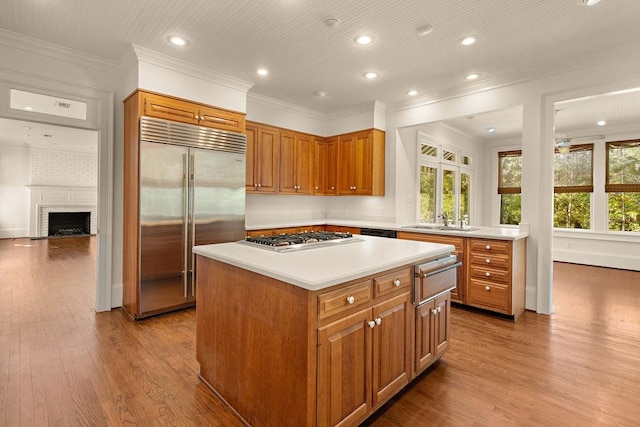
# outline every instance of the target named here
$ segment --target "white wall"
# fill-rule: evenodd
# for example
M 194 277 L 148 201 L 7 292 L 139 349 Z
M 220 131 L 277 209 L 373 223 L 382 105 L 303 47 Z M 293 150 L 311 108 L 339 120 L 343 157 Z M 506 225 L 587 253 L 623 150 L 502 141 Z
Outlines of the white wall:
M 29 172 L 30 168 L 30 149 L 22 147 L 0 145 L 0 238 L 10 238 L 29 237 L 29 191 L 27 186 L 30 180 Z
M 31 154 L 30 177 L 30 184 L 44 186 L 97 187 L 98 170 L 97 165 L 97 154 L 37 149 L 33 149 Z

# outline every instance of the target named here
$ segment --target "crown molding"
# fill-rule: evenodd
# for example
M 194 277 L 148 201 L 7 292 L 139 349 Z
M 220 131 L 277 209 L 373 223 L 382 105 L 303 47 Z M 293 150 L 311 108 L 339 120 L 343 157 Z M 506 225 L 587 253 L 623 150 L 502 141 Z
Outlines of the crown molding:
M 260 104 L 260 105 L 278 109 L 297 115 L 324 122 L 328 121 L 328 115 L 325 113 L 303 107 L 284 101 L 255 93 L 247 93 L 247 104 L 251 103 Z
M 43 56 L 80 66 L 85 67 L 99 71 L 120 74 L 121 70 L 119 66 L 116 62 L 84 52 L 68 48 L 49 42 L 41 40 L 28 36 L 3 29 L 0 29 L 0 45 L 1 45 L 35 54 L 39 56 Z
M 134 44 L 132 44 L 133 51 L 138 61 L 145 62 L 165 69 L 208 81 L 246 93 L 255 84 L 250 82 L 221 73 L 165 55 L 142 47 Z M 128 53 L 123 56 L 120 64 L 122 67 L 126 66 L 130 66 L 131 59 Z
M 379 112 L 386 113 L 386 104 L 379 101 L 374 100 L 338 111 L 329 113 L 328 114 L 329 121 L 342 119 L 361 114 Z

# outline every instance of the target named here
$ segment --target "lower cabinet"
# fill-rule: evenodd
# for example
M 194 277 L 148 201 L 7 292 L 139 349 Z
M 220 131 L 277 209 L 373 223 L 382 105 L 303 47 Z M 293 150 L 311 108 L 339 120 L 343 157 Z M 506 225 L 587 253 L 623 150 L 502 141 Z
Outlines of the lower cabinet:
M 443 355 L 450 348 L 450 302 L 451 298 L 449 293 L 423 303 L 416 308 L 416 322 L 415 369 L 417 374 L 424 370 Z
M 318 331 L 318 426 L 355 425 L 378 404 L 385 401 L 407 384 L 411 376 L 411 336 L 412 312 L 411 293 L 407 292 L 323 326 Z

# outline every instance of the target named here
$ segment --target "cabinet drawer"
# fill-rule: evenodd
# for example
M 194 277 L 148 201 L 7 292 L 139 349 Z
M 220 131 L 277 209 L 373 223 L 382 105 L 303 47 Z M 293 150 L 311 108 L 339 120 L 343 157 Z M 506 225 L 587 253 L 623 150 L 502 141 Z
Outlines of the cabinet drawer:
M 240 133 L 244 133 L 245 129 L 245 116 L 242 114 L 218 109 L 214 108 L 201 106 L 199 109 L 199 123 L 203 126 L 211 127 L 219 129 L 232 131 Z
M 511 252 L 511 243 L 508 241 L 495 240 L 483 239 L 470 239 L 470 252 L 484 252 L 500 254 L 509 255 Z
M 374 298 L 383 295 L 389 294 L 400 289 L 406 289 L 410 288 L 412 281 L 412 274 L 411 269 L 405 269 L 399 271 L 387 274 L 383 276 L 375 277 L 373 282 L 374 284 Z
M 318 295 L 318 301 L 319 319 L 323 319 L 348 310 L 354 307 L 372 302 L 371 280 L 365 281 L 356 283 L 352 285 L 322 294 Z
M 503 270 L 488 268 L 484 266 L 471 264 L 470 267 L 470 274 L 471 278 L 473 278 L 490 282 L 498 282 L 506 284 L 510 284 L 510 272 L 507 270 Z
M 152 94 L 145 93 L 144 96 L 144 115 L 193 124 L 197 124 L 198 122 L 197 118 L 198 112 L 197 107 L 190 103 L 174 99 Z
M 500 255 L 489 253 L 471 253 L 469 258 L 469 263 L 472 265 L 483 265 L 489 267 L 501 269 L 510 269 L 510 258 L 505 255 Z
M 474 279 L 470 279 L 468 290 L 468 302 L 469 304 L 493 310 L 497 310 L 511 315 L 511 292 L 509 286 Z

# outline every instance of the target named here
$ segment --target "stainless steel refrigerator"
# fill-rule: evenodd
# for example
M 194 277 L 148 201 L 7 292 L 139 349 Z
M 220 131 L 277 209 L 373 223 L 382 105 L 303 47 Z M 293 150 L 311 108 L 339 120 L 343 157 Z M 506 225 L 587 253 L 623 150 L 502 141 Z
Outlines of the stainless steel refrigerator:
M 193 246 L 241 240 L 244 236 L 245 204 L 245 165 L 246 135 L 147 117 L 141 117 L 139 218 L 140 222 L 140 279 L 139 284 L 140 318 L 194 305 L 196 298 Z

